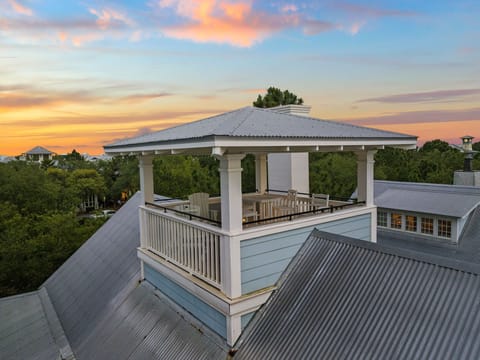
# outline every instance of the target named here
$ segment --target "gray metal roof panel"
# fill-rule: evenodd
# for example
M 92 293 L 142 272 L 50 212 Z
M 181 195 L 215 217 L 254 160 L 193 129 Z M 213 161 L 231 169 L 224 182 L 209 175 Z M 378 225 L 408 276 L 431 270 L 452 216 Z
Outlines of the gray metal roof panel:
M 333 139 L 384 139 L 417 140 L 414 136 L 357 126 L 341 122 L 322 120 L 303 116 L 288 114 L 281 114 L 271 110 L 252 107 L 245 107 L 240 109 L 186 124 L 133 138 L 122 140 L 105 146 L 106 149 L 122 146 L 165 142 L 178 140 L 195 139 L 214 136 L 269 138 L 310 138 Z
M 480 344 L 477 339 L 480 328 L 480 315 L 478 301 L 480 290 L 479 266 L 388 247 L 321 232 L 314 231 L 283 274 L 276 290 L 265 305 L 259 310 L 237 343 L 238 351 L 233 359 L 331 359 L 335 358 L 380 359 L 428 358 L 435 359 L 475 359 L 480 357 Z
M 60 351 L 50 331 L 48 320 L 43 310 L 41 299 L 37 291 L 0 299 L 0 359 L 4 360 L 33 359 L 44 360 L 49 360 L 58 358 Z
M 91 332 L 94 325 L 111 309 L 118 305 L 135 286 L 139 279 L 140 265 L 136 255 L 136 248 L 139 244 L 138 207 L 140 203 L 140 194 L 138 193 L 113 216 L 42 285 L 47 289 L 49 296 L 72 347 L 76 353 L 84 340 Z
M 442 215 L 459 218 L 465 217 L 475 208 L 480 204 L 480 188 L 476 187 L 451 185 L 429 184 L 386 181 L 375 181 L 374 185 L 375 197 L 375 203 L 378 207 L 408 211 Z
M 132 291 L 115 312 L 110 312 L 95 328 L 91 335 L 87 338 L 78 354 L 80 359 L 90 359 L 94 358 L 105 359 L 169 359 L 226 359 L 226 351 L 189 323 L 164 300 L 156 295 L 152 286 L 144 282 Z

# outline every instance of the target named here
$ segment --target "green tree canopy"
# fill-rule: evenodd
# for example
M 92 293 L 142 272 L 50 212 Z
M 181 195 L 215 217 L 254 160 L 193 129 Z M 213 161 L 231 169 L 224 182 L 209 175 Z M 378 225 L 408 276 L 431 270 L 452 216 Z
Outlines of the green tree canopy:
M 449 145 L 448 142 L 443 141 L 439 139 L 434 139 L 436 140 L 429 141 L 424 144 L 420 149 L 420 151 L 426 152 L 430 152 L 436 150 L 440 152 L 453 151 L 457 151 Z
M 272 86 L 267 89 L 267 93 L 263 97 L 259 94 L 256 101 L 253 102 L 253 106 L 261 108 L 268 108 L 283 105 L 288 105 L 290 104 L 299 105 L 303 104 L 303 99 L 292 93 L 288 90 L 283 91 L 278 88 Z

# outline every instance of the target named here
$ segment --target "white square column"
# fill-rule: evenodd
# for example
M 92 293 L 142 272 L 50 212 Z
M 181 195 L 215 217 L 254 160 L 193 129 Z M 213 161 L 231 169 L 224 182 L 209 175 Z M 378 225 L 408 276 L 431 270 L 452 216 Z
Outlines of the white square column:
M 266 189 L 268 188 L 267 179 L 267 155 L 265 154 L 257 154 L 255 157 L 255 172 L 256 186 L 257 192 L 261 193 L 261 194 L 265 193 Z
M 241 175 L 242 171 L 241 164 L 241 160 L 246 156 L 243 154 L 227 154 L 229 155 L 217 156 L 220 161 L 219 169 L 220 175 L 221 205 L 222 229 L 223 230 L 230 233 L 237 233 L 242 231 L 242 194 Z
M 357 160 L 357 197 L 358 201 L 365 201 L 366 206 L 370 206 L 374 205 L 374 162 L 375 164 L 374 156 L 377 150 L 369 150 L 369 151 L 356 152 Z
M 240 252 L 240 242 L 234 235 L 239 233 L 243 230 L 242 213 L 241 160 L 246 156 L 243 154 L 234 154 L 230 155 L 216 156 L 220 161 L 219 171 L 220 173 L 221 207 L 222 230 L 229 234 L 221 236 L 221 264 L 222 290 L 226 296 L 232 299 L 241 296 L 241 275 Z
M 140 182 L 141 198 L 141 204 L 145 204 L 145 202 L 153 202 L 154 200 L 153 170 L 153 163 L 152 165 L 153 155 L 140 155 L 139 158 Z

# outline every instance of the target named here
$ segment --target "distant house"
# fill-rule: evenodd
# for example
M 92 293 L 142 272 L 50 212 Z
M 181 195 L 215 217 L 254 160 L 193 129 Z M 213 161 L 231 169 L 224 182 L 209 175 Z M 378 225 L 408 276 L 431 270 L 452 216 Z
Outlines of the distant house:
M 29 161 L 40 162 L 44 161 L 45 160 L 52 160 L 54 156 L 58 155 L 57 154 L 45 148 L 40 146 L 37 146 L 22 154 L 21 159 Z
M 6 156 L 0 155 L 0 163 L 7 163 L 11 161 L 15 160 L 15 158 L 11 156 Z

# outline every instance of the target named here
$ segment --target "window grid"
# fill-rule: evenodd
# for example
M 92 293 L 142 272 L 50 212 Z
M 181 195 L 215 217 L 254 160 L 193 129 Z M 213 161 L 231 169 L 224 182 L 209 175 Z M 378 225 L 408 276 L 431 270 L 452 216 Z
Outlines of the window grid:
M 387 227 L 387 213 L 381 211 L 377 213 L 377 225 L 383 227 Z
M 401 229 L 402 227 L 402 215 L 397 213 L 392 213 L 391 216 L 391 222 L 390 227 L 396 229 Z
M 406 215 L 406 231 L 415 232 L 417 231 L 417 217 L 413 215 Z
M 451 221 L 442 219 L 439 219 L 438 222 L 438 236 L 442 237 L 451 238 Z
M 422 217 L 421 220 L 421 233 L 433 235 L 434 233 L 434 222 L 433 218 L 426 218 Z

